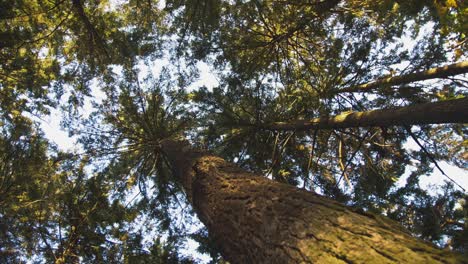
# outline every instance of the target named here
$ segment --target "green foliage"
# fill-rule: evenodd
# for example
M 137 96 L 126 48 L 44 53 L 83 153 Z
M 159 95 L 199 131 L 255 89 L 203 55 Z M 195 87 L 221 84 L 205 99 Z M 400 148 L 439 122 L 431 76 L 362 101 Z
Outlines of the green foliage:
M 64 263 L 72 263 L 78 261 L 85 263 L 119 263 L 123 262 L 134 263 L 179 263 L 179 261 L 191 262 L 179 258 L 176 252 L 177 244 L 167 244 L 159 238 L 151 242 L 149 249 L 142 239 L 144 232 L 133 224 L 142 213 L 137 205 L 125 205 L 123 200 L 112 198 L 115 191 L 111 183 L 116 180 L 103 172 L 89 173 L 91 161 L 87 155 L 80 159 L 77 155 L 66 153 L 47 154 L 55 151 L 42 136 L 28 123 L 24 123 L 22 127 L 18 125 L 13 127 L 0 138 L 0 166 L 1 170 L 0 191 L 2 198 L 0 202 L 0 260 L 6 263 L 17 262 L 24 258 L 38 258 L 47 262 Z
M 0 28 L 0 59 L 2 63 L 0 70 L 1 104 L 3 109 L 43 114 L 47 114 L 50 107 L 56 106 L 57 102 L 64 94 L 70 94 L 70 101 L 76 107 L 80 107 L 83 96 L 90 94 L 90 80 L 96 77 L 109 79 L 112 74 L 111 65 L 120 65 L 131 68 L 138 58 L 160 56 L 158 35 L 165 29 L 158 26 L 162 20 L 154 19 L 160 16 L 160 11 L 149 2 L 131 1 L 115 7 L 108 1 L 44 1 L 27 0 L 23 1 L 0 1 Z
M 54 163 L 48 159 L 46 153 L 48 147 L 47 141 L 43 139 L 41 135 L 31 127 L 31 123 L 25 118 L 21 116 L 22 122 L 18 122 L 19 117 L 15 117 L 16 124 L 4 124 L 0 141 L 0 194 L 2 198 L 0 202 L 0 241 L 3 241 L 0 245 L 1 253 L 0 258 L 4 261 L 14 261 L 18 259 L 17 251 L 25 251 L 29 253 L 33 252 L 35 244 L 39 239 L 30 222 L 37 219 L 41 219 L 42 214 L 46 213 L 44 202 L 43 192 L 47 189 L 50 173 L 54 171 Z
M 455 190 L 452 184 L 447 184 L 434 196 L 430 195 L 427 191 L 422 190 L 416 186 L 410 184 L 390 194 L 389 199 L 394 206 L 387 211 L 388 216 L 398 221 L 402 222 L 405 227 L 422 238 L 433 242 L 441 246 L 450 246 L 455 250 L 461 252 L 466 252 L 467 242 L 465 237 L 466 231 L 466 195 L 459 191 Z

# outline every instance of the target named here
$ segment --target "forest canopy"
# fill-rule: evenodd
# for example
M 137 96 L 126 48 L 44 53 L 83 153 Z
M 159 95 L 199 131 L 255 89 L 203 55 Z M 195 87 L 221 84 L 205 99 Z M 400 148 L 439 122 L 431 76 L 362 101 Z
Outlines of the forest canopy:
M 226 183 L 233 190 L 256 185 L 268 195 L 269 186 L 279 192 L 313 195 L 333 208 L 369 216 L 390 223 L 398 222 L 410 235 L 444 250 L 434 254 L 440 259 L 466 259 L 468 252 L 468 207 L 466 190 L 439 166 L 443 162 L 467 170 L 468 78 L 468 4 L 460 0 L 423 1 L 283 0 L 226 1 L 162 0 L 0 0 L 0 263 L 199 263 L 187 248 L 187 241 L 197 241 L 197 250 L 209 257 L 210 263 L 238 263 L 249 256 L 249 244 L 239 242 L 237 248 L 225 241 L 231 223 L 249 223 L 234 206 L 270 206 L 270 199 L 236 198 L 232 210 L 217 214 L 205 211 L 218 205 L 200 194 L 210 188 L 183 175 L 190 168 L 200 178 L 211 174 L 189 162 L 209 154 L 219 173 L 240 175 L 238 185 Z M 41 130 L 43 121 L 59 113 L 61 128 L 68 133 L 75 147 L 63 150 Z M 285 229 L 297 227 L 294 216 L 285 213 L 279 218 L 257 217 L 260 225 L 280 223 Z M 420 184 L 420 179 L 438 170 L 446 180 L 445 185 L 427 189 Z M 335 252 L 334 257 L 345 263 L 364 263 L 350 253 Z M 291 259 L 310 257 L 295 249 L 284 250 Z M 207 71 L 217 82 L 198 84 Z M 270 181 L 248 179 L 247 173 L 262 175 Z M 262 236 L 250 243 L 268 243 L 269 237 Z M 282 205 L 295 209 L 296 201 Z

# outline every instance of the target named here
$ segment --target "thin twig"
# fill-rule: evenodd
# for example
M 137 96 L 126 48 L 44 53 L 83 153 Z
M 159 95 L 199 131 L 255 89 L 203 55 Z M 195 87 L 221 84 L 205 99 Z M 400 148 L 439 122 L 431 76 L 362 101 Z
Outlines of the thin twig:
M 410 127 L 408 126 L 404 126 L 405 130 L 409 133 L 411 137 L 423 151 L 434 164 L 441 173 L 452 182 L 460 188 L 465 192 L 466 192 L 466 189 L 464 188 L 453 179 L 446 174 L 439 165 L 433 156 L 420 142 L 413 132 L 412 132 Z
M 341 180 L 344 176 L 345 172 L 347 168 L 351 163 L 355 156 L 362 146 L 362 144 L 368 136 L 370 132 L 370 130 L 369 129 L 359 142 L 357 149 L 355 150 L 350 158 L 351 159 L 348 159 L 340 177 L 336 184 L 336 186 L 338 186 Z

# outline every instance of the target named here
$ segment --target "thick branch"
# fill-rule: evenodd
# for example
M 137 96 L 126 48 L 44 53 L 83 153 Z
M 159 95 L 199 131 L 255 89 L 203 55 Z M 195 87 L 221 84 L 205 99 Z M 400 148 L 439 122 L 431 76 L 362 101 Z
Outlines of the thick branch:
M 384 78 L 371 82 L 341 89 L 337 89 L 334 93 L 355 92 L 369 92 L 378 87 L 383 86 L 390 86 L 410 83 L 412 82 L 438 78 L 444 78 L 460 74 L 468 73 L 468 61 L 461 62 L 436 68 L 434 68 L 424 71 L 397 76 Z
M 428 124 L 455 123 L 468 123 L 468 98 L 458 99 L 414 105 L 392 109 L 385 109 L 362 112 L 351 112 L 343 113 L 334 117 L 325 118 L 317 118 L 309 120 L 301 120 L 289 122 L 276 122 L 269 124 L 248 124 L 248 126 L 256 126 L 262 129 L 271 130 L 298 130 L 321 129 L 332 129 L 358 127 L 389 126 L 419 125 Z

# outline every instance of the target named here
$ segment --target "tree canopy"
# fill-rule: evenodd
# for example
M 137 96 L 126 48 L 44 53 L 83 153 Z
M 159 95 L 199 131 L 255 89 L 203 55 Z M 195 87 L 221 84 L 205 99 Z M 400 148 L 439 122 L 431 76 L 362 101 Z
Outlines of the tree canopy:
M 40 263 L 197 263 L 184 249 L 187 239 L 198 241 L 198 251 L 210 255 L 212 263 L 223 263 L 219 248 L 196 218 L 183 185 L 174 178 L 174 171 L 160 147 L 164 139 L 188 140 L 193 147 L 213 153 L 246 170 L 264 175 L 273 180 L 326 196 L 346 205 L 398 221 L 415 236 L 441 247 L 468 255 L 468 207 L 466 190 L 442 170 L 438 163 L 444 162 L 467 169 L 467 137 L 468 110 L 467 95 L 468 5 L 463 1 L 364 1 L 342 0 L 322 1 L 124 0 L 120 1 L 94 0 L 0 1 L 0 262 L 13 263 L 29 260 Z M 62 127 L 77 141 L 75 150 L 62 150 L 42 132 L 41 123 L 52 112 L 60 112 Z M 439 169 L 447 180 L 445 185 L 432 190 L 422 188 L 420 178 Z M 198 87 L 200 64 L 207 65 L 219 83 Z M 415 142 L 416 150 L 408 147 L 408 142 Z

